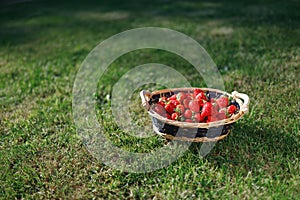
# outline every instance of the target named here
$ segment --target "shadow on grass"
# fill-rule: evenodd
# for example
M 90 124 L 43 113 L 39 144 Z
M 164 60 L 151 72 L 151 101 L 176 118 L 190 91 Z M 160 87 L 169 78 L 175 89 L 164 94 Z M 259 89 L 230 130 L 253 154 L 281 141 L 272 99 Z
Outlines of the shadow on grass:
M 181 1 L 171 1 L 167 0 L 161 1 L 121 1 L 117 0 L 107 1 L 96 1 L 92 0 L 86 1 L 26 1 L 17 3 L 9 4 L 5 1 L 1 1 L 0 16 L 0 42 L 3 44 L 11 44 L 28 43 L 46 36 L 56 28 L 58 37 L 60 32 L 63 34 L 66 29 L 73 33 L 86 31 L 93 34 L 104 32 L 108 34 L 115 34 L 121 31 L 136 27 L 135 23 L 148 26 L 162 26 L 170 28 L 168 24 L 161 24 L 162 21 L 170 22 L 178 20 L 181 23 L 185 24 L 186 22 L 198 24 L 213 23 L 216 21 L 222 21 L 222 23 L 228 23 L 232 26 L 238 27 L 265 26 L 275 26 L 284 28 L 299 27 L 299 4 L 295 1 L 287 1 L 283 4 L 279 1 L 238 1 L 234 0 L 228 1 L 224 1 L 220 0 L 212 2 L 208 1 L 200 2 L 195 0 Z
M 116 172 L 115 178 L 120 180 L 120 187 L 125 184 L 137 184 L 141 188 L 149 188 L 155 182 L 166 190 L 176 187 L 185 187 L 192 188 L 196 192 L 200 188 L 208 193 L 215 193 L 212 188 L 214 188 L 214 179 L 210 176 L 218 174 L 209 170 L 215 169 L 225 177 L 221 185 L 233 184 L 235 188 L 239 184 L 239 180 L 243 180 L 251 173 L 253 180 L 252 184 L 256 184 L 260 185 L 265 177 L 275 180 L 283 181 L 287 180 L 297 173 L 295 167 L 288 166 L 296 159 L 299 158 L 299 137 L 289 135 L 283 130 L 278 130 L 275 128 L 266 127 L 263 122 L 250 123 L 248 119 L 236 125 L 233 133 L 223 140 L 218 142 L 210 153 L 203 159 L 197 158 L 200 151 L 201 143 L 193 143 L 190 148 L 189 153 L 187 153 L 169 166 L 153 172 L 139 174 L 122 172 Z M 125 188 L 125 192 L 130 193 L 129 189 Z M 186 176 L 192 174 L 194 176 Z M 231 180 L 227 180 L 228 176 Z M 126 177 L 126 180 L 121 177 Z
M 300 138 L 285 130 L 277 129 L 274 127 L 268 127 L 262 122 L 257 122 L 244 121 L 235 125 L 233 133 L 223 140 L 216 143 L 214 149 L 204 158 L 208 161 L 220 168 L 224 168 L 234 174 L 240 173 L 244 175 L 251 171 L 252 172 L 259 172 L 262 170 L 268 173 L 272 174 L 272 172 L 277 171 L 281 172 L 284 171 L 289 173 L 289 163 L 300 157 L 299 144 Z M 199 154 L 199 144 L 193 144 L 190 149 L 194 154 Z

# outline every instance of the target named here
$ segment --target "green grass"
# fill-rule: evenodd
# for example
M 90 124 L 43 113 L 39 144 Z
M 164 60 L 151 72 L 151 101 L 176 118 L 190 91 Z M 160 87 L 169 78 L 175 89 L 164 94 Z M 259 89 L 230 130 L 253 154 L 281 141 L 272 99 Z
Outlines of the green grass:
M 299 129 L 300 89 L 300 43 L 299 38 L 300 30 L 299 1 L 295 0 L 283 1 L 226 1 L 200 2 L 191 0 L 187 1 L 103 1 L 99 4 L 95 1 L 50 1 L 43 0 L 9 4 L 5 1 L 0 2 L 0 156 L 0 199 L 90 199 L 94 198 L 127 199 L 191 199 L 195 198 L 208 199 L 298 199 L 300 192 L 300 133 Z M 225 83 L 226 91 L 237 90 L 248 94 L 251 100 L 250 113 L 239 122 L 230 136 L 216 144 L 213 150 L 204 158 L 199 158 L 200 144 L 192 144 L 187 152 L 180 158 L 169 166 L 153 172 L 136 174 L 119 171 L 104 165 L 89 154 L 77 134 L 72 115 L 72 89 L 76 74 L 83 60 L 98 43 L 115 34 L 129 29 L 146 26 L 154 26 L 170 28 L 186 34 L 197 40 L 209 53 L 219 68 Z M 114 83 L 127 71 L 137 65 L 152 62 L 162 63 L 172 67 L 180 72 L 195 86 L 200 86 L 201 80 L 190 67 L 187 62 L 170 53 L 154 50 L 140 50 L 124 55 L 111 65 L 96 93 L 98 118 L 110 119 L 109 102 L 105 100 L 105 96 L 110 93 Z M 164 145 L 164 140 L 158 136 L 142 139 L 131 137 L 116 128 L 114 122 L 107 120 L 104 125 L 107 136 L 119 146 L 129 150 L 147 152 Z M 140 116 L 148 116 L 144 111 L 136 109 L 131 113 Z

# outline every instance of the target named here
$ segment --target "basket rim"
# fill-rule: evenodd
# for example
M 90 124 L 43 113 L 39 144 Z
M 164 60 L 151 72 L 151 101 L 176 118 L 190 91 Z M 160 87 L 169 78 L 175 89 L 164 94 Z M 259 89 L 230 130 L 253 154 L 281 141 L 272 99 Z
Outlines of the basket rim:
M 237 93 L 236 91 L 232 92 L 232 94 L 226 92 L 218 89 L 208 88 L 200 88 L 201 90 L 206 91 L 210 91 L 225 94 L 232 98 L 236 100 L 240 107 L 240 109 L 238 113 L 233 115 L 229 118 L 226 119 L 213 122 L 205 123 L 195 123 L 176 121 L 168 119 L 158 114 L 151 109 L 150 108 L 150 104 L 148 111 L 149 115 L 162 121 L 165 123 L 183 128 L 204 128 L 208 129 L 212 127 L 216 127 L 221 126 L 228 124 L 231 124 L 239 120 L 247 111 L 248 110 L 248 103 L 247 105 L 243 104 L 245 103 L 242 98 L 238 98 L 240 96 L 235 94 L 240 94 L 242 93 Z M 158 90 L 156 90 L 152 92 L 148 92 L 144 95 L 147 99 L 147 103 L 152 97 L 154 95 L 171 92 L 190 92 L 194 89 L 199 87 L 184 87 L 182 88 L 173 88 Z M 242 109 L 243 105 L 247 109 Z

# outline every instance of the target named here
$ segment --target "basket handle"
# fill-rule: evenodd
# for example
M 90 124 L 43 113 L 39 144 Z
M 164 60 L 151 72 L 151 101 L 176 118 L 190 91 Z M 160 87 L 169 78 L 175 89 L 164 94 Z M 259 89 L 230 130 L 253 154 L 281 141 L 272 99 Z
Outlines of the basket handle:
M 238 91 L 233 91 L 232 94 L 233 98 L 238 98 L 242 99 L 244 103 L 243 104 L 240 109 L 241 111 L 245 113 L 249 112 L 249 102 L 250 104 L 249 96 L 247 94 L 236 92 Z
M 151 93 L 149 91 L 143 90 L 140 92 L 140 96 L 142 101 L 142 106 L 147 110 L 151 109 L 150 108 L 150 106 L 147 99 L 150 97 Z

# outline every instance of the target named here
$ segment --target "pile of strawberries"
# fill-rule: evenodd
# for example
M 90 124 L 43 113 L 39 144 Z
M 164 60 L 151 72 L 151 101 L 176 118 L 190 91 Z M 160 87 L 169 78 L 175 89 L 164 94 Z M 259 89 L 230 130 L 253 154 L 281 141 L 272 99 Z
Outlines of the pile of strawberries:
M 237 111 L 236 105 L 232 104 L 227 96 L 223 95 L 215 98 L 211 98 L 203 91 L 199 88 L 195 88 L 192 92 L 180 92 L 169 97 L 162 96 L 157 103 L 153 105 L 153 110 L 160 115 L 169 119 L 179 121 L 194 123 L 205 123 L 212 122 L 225 119 L 229 117 Z

